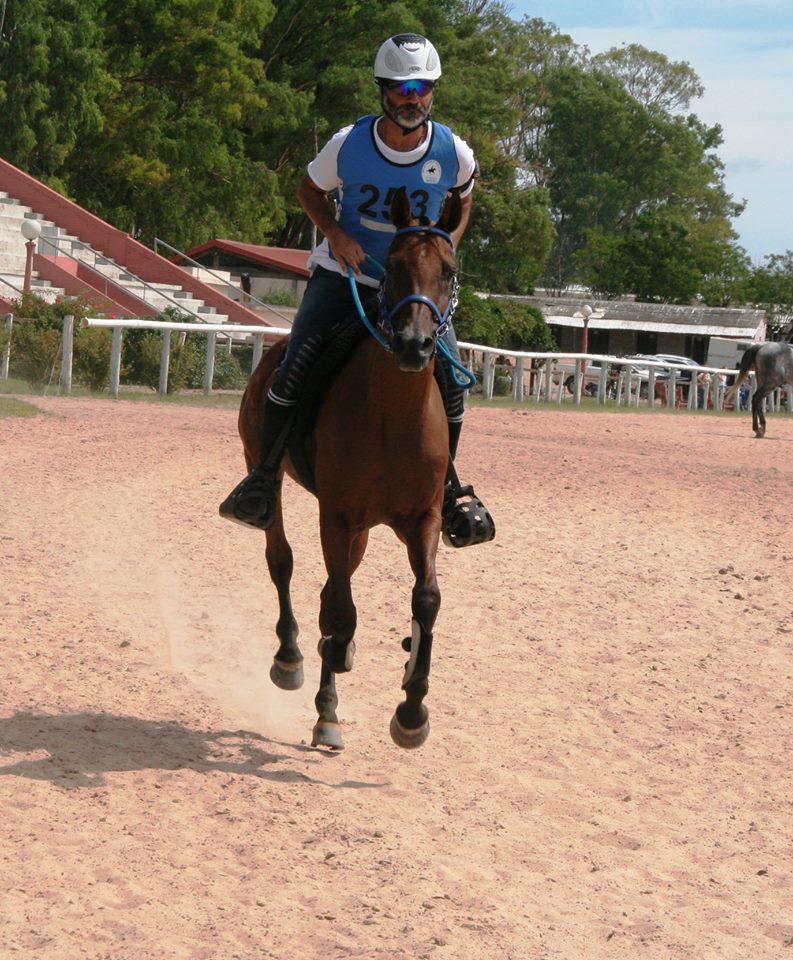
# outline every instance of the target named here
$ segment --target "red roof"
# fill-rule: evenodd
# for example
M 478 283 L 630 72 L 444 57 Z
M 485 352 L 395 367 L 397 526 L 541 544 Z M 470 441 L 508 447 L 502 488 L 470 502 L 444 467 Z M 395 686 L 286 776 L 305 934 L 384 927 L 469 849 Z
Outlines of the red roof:
M 234 255 L 267 267 L 273 267 L 308 278 L 311 274 L 306 263 L 311 251 L 291 248 L 281 248 L 251 244 L 217 238 L 187 251 L 186 255 L 194 259 L 208 252 L 215 250 Z

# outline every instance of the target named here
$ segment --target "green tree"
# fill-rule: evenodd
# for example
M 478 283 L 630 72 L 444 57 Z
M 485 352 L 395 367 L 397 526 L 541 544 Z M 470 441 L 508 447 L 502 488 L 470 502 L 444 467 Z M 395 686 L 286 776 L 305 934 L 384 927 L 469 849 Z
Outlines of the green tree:
M 689 109 L 691 101 L 702 96 L 704 88 L 698 76 L 687 62 L 672 62 L 662 53 L 650 50 L 638 44 L 630 44 L 613 48 L 592 58 L 592 66 L 620 80 L 627 93 L 639 103 L 648 108 L 654 107 L 668 113 Z
M 729 220 L 742 209 L 724 190 L 722 165 L 714 151 L 722 140 L 719 127 L 708 128 L 694 117 L 673 117 L 655 108 L 645 108 L 626 92 L 618 80 L 599 72 L 587 73 L 577 68 L 562 68 L 555 73 L 548 91 L 546 131 L 538 146 L 536 159 L 547 171 L 553 213 L 558 235 L 546 271 L 546 283 L 556 289 L 581 278 L 575 273 L 586 238 L 597 233 L 633 239 L 646 249 L 648 242 L 645 227 L 650 216 L 670 234 L 677 232 L 684 243 L 697 232 L 704 240 L 707 234 L 698 228 L 709 223 L 713 234 L 730 234 Z M 668 287 L 648 290 L 657 298 L 667 298 Z M 645 270 L 643 276 L 652 278 L 653 272 Z M 635 259 L 643 259 L 640 250 Z
M 480 297 L 471 287 L 463 287 L 460 292 L 459 303 L 455 317 L 455 330 L 460 340 L 515 350 L 553 351 L 558 348 L 542 313 L 535 307 L 509 299 Z
M 789 250 L 782 254 L 765 257 L 765 263 L 752 271 L 749 281 L 749 289 L 752 300 L 766 311 L 771 339 L 789 338 L 793 322 L 793 251 Z
M 103 130 L 86 137 L 81 150 L 72 155 L 68 184 L 75 194 L 95 212 L 149 243 L 156 234 L 177 246 L 202 242 L 218 234 L 255 241 L 265 239 L 283 215 L 274 173 L 246 155 L 247 138 L 270 106 L 257 87 L 262 78 L 262 63 L 248 51 L 274 14 L 271 0 L 182 0 L 178 3 L 158 0 L 131 0 L 121 5 L 105 0 L 104 56 L 115 85 L 114 94 L 106 101 Z
M 103 46 L 103 0 L 5 0 L 0 35 L 0 139 L 3 157 L 62 191 L 66 185 L 65 173 L 69 160 L 85 135 L 100 133 L 104 123 L 103 105 L 113 88 L 113 82 L 105 68 Z
M 458 42 L 449 81 L 450 90 L 442 88 L 443 103 L 454 129 L 474 146 L 480 169 L 479 179 L 474 192 L 472 220 L 461 253 L 462 276 L 480 289 L 529 294 L 542 271 L 553 241 L 554 232 L 549 213 L 547 193 L 527 176 L 520 152 L 515 149 L 511 132 L 519 125 L 521 116 L 521 89 L 526 73 L 521 61 L 520 27 L 506 17 L 500 5 L 494 4 L 487 7 L 476 24 L 469 23 L 468 34 L 458 29 Z

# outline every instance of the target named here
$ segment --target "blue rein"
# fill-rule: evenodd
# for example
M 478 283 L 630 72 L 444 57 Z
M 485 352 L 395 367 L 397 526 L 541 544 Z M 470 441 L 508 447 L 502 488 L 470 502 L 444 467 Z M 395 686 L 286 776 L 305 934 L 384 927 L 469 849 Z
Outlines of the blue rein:
M 435 317 L 438 325 L 434 334 L 437 345 L 448 361 L 452 375 L 458 387 L 471 388 L 476 385 L 476 377 L 453 356 L 447 344 L 443 339 L 458 303 L 458 283 L 456 274 L 453 279 L 452 292 L 446 310 L 442 313 L 437 305 L 431 298 L 421 294 L 410 294 L 401 299 L 395 306 L 388 310 L 385 301 L 384 283 L 386 271 L 382 264 L 367 254 L 366 259 L 376 267 L 383 276 L 378 295 L 380 309 L 379 324 L 380 329 L 376 328 L 367 317 L 360 299 L 353 271 L 348 269 L 347 273 L 353 298 L 359 317 L 368 331 L 385 350 L 392 351 L 389 341 L 381 330 L 388 334 L 393 334 L 392 320 L 403 307 L 410 303 L 420 303 L 428 307 Z M 410 233 L 420 233 L 440 236 L 454 246 L 452 238 L 448 233 L 436 227 L 415 225 L 401 228 L 395 232 L 394 238 Z

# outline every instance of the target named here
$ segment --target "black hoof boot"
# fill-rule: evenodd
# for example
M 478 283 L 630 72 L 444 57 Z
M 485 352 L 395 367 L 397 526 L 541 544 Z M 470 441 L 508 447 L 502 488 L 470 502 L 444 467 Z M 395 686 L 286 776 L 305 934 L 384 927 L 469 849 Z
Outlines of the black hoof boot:
M 333 673 L 344 673 L 352 670 L 356 646 L 354 640 L 335 640 L 331 637 L 321 637 L 318 646 L 318 651 L 323 662 Z
M 277 476 L 277 471 L 268 468 L 256 467 L 248 475 L 229 495 L 220 505 L 219 512 L 221 517 L 258 529 L 267 530 L 272 526 L 275 518 L 277 496 L 280 483 Z

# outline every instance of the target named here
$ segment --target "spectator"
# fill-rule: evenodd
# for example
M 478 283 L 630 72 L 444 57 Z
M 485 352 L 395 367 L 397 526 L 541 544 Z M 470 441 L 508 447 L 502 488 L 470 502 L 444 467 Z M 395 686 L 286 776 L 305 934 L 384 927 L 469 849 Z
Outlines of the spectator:
M 707 370 L 699 374 L 697 379 L 698 391 L 698 409 L 704 409 L 708 404 L 710 389 L 712 380 L 711 375 Z

